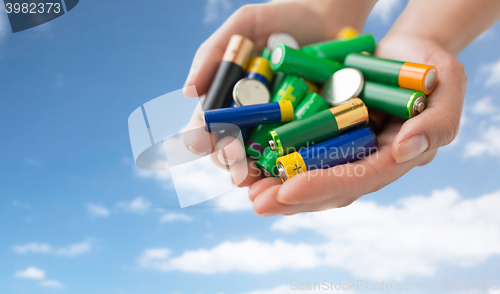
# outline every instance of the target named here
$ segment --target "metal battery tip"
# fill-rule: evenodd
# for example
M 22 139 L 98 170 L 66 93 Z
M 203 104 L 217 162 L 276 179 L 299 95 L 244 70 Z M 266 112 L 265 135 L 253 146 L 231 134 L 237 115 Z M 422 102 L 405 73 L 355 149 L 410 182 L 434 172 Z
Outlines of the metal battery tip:
M 286 173 L 285 169 L 282 164 L 281 162 L 278 162 L 277 166 L 279 178 L 284 182 L 288 179 Z
M 275 151 L 276 150 L 276 146 L 275 145 L 274 140 L 269 140 L 269 145 L 272 151 Z
M 417 115 L 421 113 L 425 108 L 425 104 L 421 95 L 420 97 L 418 97 L 413 106 L 413 115 Z

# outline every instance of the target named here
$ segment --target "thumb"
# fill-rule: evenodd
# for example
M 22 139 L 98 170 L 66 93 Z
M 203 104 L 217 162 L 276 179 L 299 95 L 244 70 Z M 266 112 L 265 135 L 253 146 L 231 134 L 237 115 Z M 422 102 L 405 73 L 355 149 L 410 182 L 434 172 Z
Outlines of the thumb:
M 206 94 L 223 56 L 231 36 L 235 34 L 239 34 L 251 38 L 251 30 L 254 26 L 251 22 L 254 18 L 255 9 L 249 6 L 244 6 L 236 11 L 223 25 L 200 46 L 196 53 L 189 73 L 184 86 L 186 88 L 194 85 L 199 95 Z M 186 92 L 185 95 L 189 97 Z
M 467 82 L 467 78 L 462 64 L 453 57 L 444 52 L 439 52 L 433 59 L 435 65 L 438 70 L 438 84 L 435 90 L 427 99 L 427 108 L 419 115 L 410 119 L 404 123 L 393 142 L 391 151 L 392 155 L 396 162 L 400 163 L 409 161 L 416 158 L 427 150 L 433 150 L 451 143 L 456 136 L 459 128 Z

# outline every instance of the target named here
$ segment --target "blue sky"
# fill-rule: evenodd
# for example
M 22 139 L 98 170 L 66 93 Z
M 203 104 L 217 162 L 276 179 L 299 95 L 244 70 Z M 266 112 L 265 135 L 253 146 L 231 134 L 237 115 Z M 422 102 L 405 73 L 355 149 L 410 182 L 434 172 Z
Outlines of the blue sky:
M 288 217 L 261 218 L 254 215 L 244 189 L 211 200 L 205 205 L 222 206 L 216 209 L 197 207 L 180 209 L 168 173 L 142 171 L 134 167 L 126 120 L 134 109 L 152 99 L 182 87 L 196 49 L 243 1 L 220 0 L 180 1 L 87 1 L 81 2 L 69 13 L 49 23 L 28 31 L 12 34 L 4 11 L 0 12 L 0 99 L 3 104 L 0 119 L 0 293 L 250 293 L 285 294 L 291 279 L 306 283 L 327 280 L 338 282 L 360 279 L 377 282 L 427 282 L 431 280 L 489 279 L 500 280 L 500 182 L 500 99 L 500 52 L 500 24 L 493 27 L 467 48 L 459 57 L 468 72 L 469 83 L 460 133 L 455 142 L 439 151 L 435 160 L 427 166 L 415 169 L 396 182 L 378 192 L 365 196 L 350 207 L 332 211 Z M 364 28 L 380 41 L 406 1 L 387 0 L 379 4 Z M 172 128 L 176 130 L 187 121 L 189 107 L 195 100 L 172 103 L 172 109 L 182 109 L 172 119 Z M 478 291 L 491 294 L 499 291 Z

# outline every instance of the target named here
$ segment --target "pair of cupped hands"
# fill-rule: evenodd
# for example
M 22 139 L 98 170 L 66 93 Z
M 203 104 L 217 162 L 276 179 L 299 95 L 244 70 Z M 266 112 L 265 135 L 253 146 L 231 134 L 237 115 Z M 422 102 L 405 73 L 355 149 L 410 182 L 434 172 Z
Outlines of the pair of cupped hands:
M 347 206 L 363 195 L 376 191 L 393 182 L 415 167 L 426 165 L 433 160 L 439 148 L 452 142 L 458 131 L 467 82 L 467 78 L 463 66 L 455 58 L 431 40 L 412 35 L 389 34 L 378 43 L 375 55 L 384 58 L 434 65 L 438 70 L 439 75 L 436 90 L 429 96 L 426 109 L 419 115 L 408 120 L 370 111 L 370 119 L 382 128 L 378 135 L 378 151 L 370 156 L 346 165 L 342 173 L 318 173 L 313 176 L 301 173 L 283 183 L 279 178 L 265 177 L 263 173 L 251 172 L 256 170 L 255 162 L 246 158 L 244 148 L 238 140 L 226 137 L 219 140 L 213 146 L 203 133 L 203 122 L 199 115 L 200 109 L 195 110 L 186 129 L 199 129 L 184 137 L 184 142 L 191 152 L 200 155 L 211 154 L 214 163 L 223 167 L 243 161 L 247 161 L 248 175 L 236 184 L 241 187 L 249 186 L 249 197 L 254 206 L 254 210 L 258 215 L 267 216 L 279 214 L 290 215 L 302 212 L 318 211 Z M 207 92 L 221 60 L 230 38 L 234 34 L 240 34 L 252 40 L 258 50 L 266 46 L 268 37 L 274 32 L 287 32 L 294 36 L 301 45 L 332 39 L 336 32 L 325 31 L 322 18 L 302 4 L 290 3 L 271 3 L 241 7 L 210 37 L 199 48 L 195 56 L 185 87 L 195 86 L 197 93 L 202 95 Z M 235 168 L 231 170 L 233 179 L 242 177 L 241 173 L 247 173 L 247 169 Z M 338 25 L 338 31 L 344 26 Z

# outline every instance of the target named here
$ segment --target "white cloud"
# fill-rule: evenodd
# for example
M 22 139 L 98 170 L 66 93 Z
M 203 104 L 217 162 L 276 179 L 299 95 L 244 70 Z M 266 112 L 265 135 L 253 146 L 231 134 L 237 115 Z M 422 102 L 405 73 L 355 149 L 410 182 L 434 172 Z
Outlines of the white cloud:
M 117 203 L 117 207 L 125 211 L 135 213 L 144 213 L 151 207 L 151 203 L 143 198 L 144 197 L 140 196 L 129 202 L 121 202 Z
M 191 222 L 192 220 L 193 219 L 189 216 L 185 214 L 179 213 L 167 213 L 160 218 L 160 223 L 164 223 L 178 221 Z
M 482 70 L 488 74 L 488 78 L 486 79 L 485 84 L 487 86 L 491 86 L 496 84 L 500 84 L 500 60 L 496 61 L 498 62 L 494 62 L 483 67 Z
M 62 288 L 63 286 L 64 285 L 60 282 L 56 280 L 45 280 L 41 282 L 40 281 L 40 286 L 50 288 Z
M 54 250 L 54 254 L 64 256 L 74 256 L 82 254 L 90 251 L 92 247 L 91 246 L 90 241 L 84 241 L 86 242 L 75 244 L 73 244 L 65 247 L 59 248 Z
M 215 205 L 221 207 L 225 210 L 236 211 L 251 209 L 252 206 L 247 195 L 248 188 L 235 188 L 231 180 L 231 175 L 228 171 L 217 166 L 212 162 L 210 156 L 206 156 L 171 167 L 168 171 L 146 170 L 136 169 L 136 175 L 143 178 L 151 178 L 157 181 L 163 187 L 169 189 L 174 188 L 182 208 L 184 207 L 203 202 L 215 198 Z M 230 168 L 246 168 L 246 162 L 240 162 Z M 234 181 L 242 181 L 245 175 L 239 172 L 238 178 Z
M 168 168 L 165 170 L 148 170 L 142 169 L 134 165 L 134 172 L 137 177 L 145 179 L 152 179 L 158 183 L 163 189 L 171 189 L 172 187 L 172 182 L 170 172 Z M 165 164 L 164 161 L 163 164 Z
M 147 170 L 136 167 L 134 167 L 135 172 L 138 177 L 145 178 L 152 178 L 159 181 L 163 181 L 170 180 L 171 178 L 168 168 L 165 170 Z M 164 160 L 162 164 L 166 164 L 164 162 Z
M 226 169 L 221 168 L 212 162 L 211 156 L 196 156 L 186 148 L 183 137 L 185 133 L 166 139 L 163 143 L 165 151 L 165 157 L 173 162 L 172 166 L 167 166 L 167 170 L 143 170 L 135 167 L 134 172 L 137 176 L 142 178 L 153 179 L 159 183 L 163 188 L 170 190 L 174 190 L 181 206 L 185 207 L 196 204 L 224 195 L 216 204 L 233 211 L 251 208 L 251 204 L 247 199 L 243 199 L 248 197 L 241 190 L 234 187 L 232 180 L 236 183 L 241 182 L 246 177 L 245 170 L 248 173 L 247 165 L 245 161 L 239 162 L 229 168 L 240 170 L 234 178 L 231 177 L 231 173 Z M 152 165 L 157 167 L 166 165 L 163 158 L 156 161 L 152 160 Z
M 474 105 L 472 109 L 472 112 L 479 115 L 496 113 L 498 109 L 493 100 L 491 96 L 487 96 L 482 99 L 478 100 Z
M 252 210 L 253 205 L 248 196 L 248 188 L 236 188 L 223 195 L 216 198 L 215 199 L 216 206 L 220 207 L 226 211 L 233 211 Z
M 258 290 L 250 292 L 246 292 L 245 294 L 285 294 L 295 292 L 297 292 L 290 289 L 290 286 L 283 285 L 272 289 L 262 290 Z M 309 294 L 312 291 L 308 291 Z
M 282 285 L 271 289 L 267 289 L 257 290 L 249 292 L 245 292 L 244 294 L 293 294 L 298 292 L 307 291 L 306 293 L 329 293 L 328 290 L 332 290 L 335 291 L 335 286 L 328 283 L 324 285 L 320 283 L 316 282 L 315 286 L 313 282 L 304 282 L 293 281 L 288 285 Z M 342 293 L 345 294 L 353 293 L 355 291 L 345 290 L 341 290 Z
M 42 165 L 42 161 L 29 157 L 28 157 L 24 159 L 25 163 L 32 166 L 38 166 Z
M 37 279 L 39 280 L 44 279 L 45 275 L 45 272 L 42 270 L 32 266 L 30 267 L 29 267 L 25 270 L 16 272 L 14 276 L 17 278 L 32 279 Z
M 16 200 L 15 199 L 12 203 L 13 206 L 26 209 L 30 209 L 32 207 L 29 204 L 23 203 Z
M 401 5 L 401 0 L 379 0 L 374 7 L 371 13 L 374 16 L 378 17 L 383 23 L 387 23 L 392 19 L 394 14 L 397 7 Z
M 32 266 L 30 266 L 25 270 L 16 272 L 14 275 L 17 278 L 30 279 L 37 280 L 41 280 L 40 284 L 38 284 L 42 287 L 53 288 L 61 288 L 65 285 L 56 280 L 45 280 L 46 273 L 42 270 Z
M 91 218 L 106 217 L 107 217 L 110 215 L 110 211 L 105 207 L 100 205 L 94 204 L 88 204 L 87 206 L 87 210 L 89 213 Z
M 500 127 L 493 125 L 480 134 L 480 139 L 471 141 L 465 146 L 465 157 L 476 157 L 481 156 L 486 154 L 492 156 L 496 157 L 500 157 Z
M 224 273 L 234 271 L 256 273 L 262 273 L 284 269 L 302 269 L 313 268 L 321 264 L 321 260 L 313 245 L 299 244 L 289 244 L 281 240 L 277 240 L 272 243 L 261 242 L 254 240 L 248 240 L 240 242 L 225 242 L 209 250 L 202 249 L 194 251 L 188 251 L 177 257 L 171 257 L 171 251 L 167 248 L 161 248 L 147 249 L 138 259 L 138 264 L 144 267 L 165 271 L 172 271 L 177 270 L 181 271 L 207 274 Z
M 18 245 L 13 247 L 13 251 L 19 254 L 35 253 L 46 254 L 50 254 L 69 257 L 79 255 L 91 251 L 92 247 L 91 242 L 87 240 L 81 243 L 72 244 L 64 247 L 55 248 L 49 244 L 45 243 L 30 243 L 23 245 Z
M 326 240 L 321 243 L 307 244 L 281 241 L 265 242 L 250 239 L 242 242 L 224 242 L 210 249 L 189 250 L 176 256 L 167 248 L 146 249 L 138 259 L 139 266 L 165 271 L 179 271 L 209 274 L 231 272 L 264 273 L 287 269 L 299 270 L 321 267 L 328 267 L 345 270 L 357 277 L 377 279 L 402 279 L 409 276 L 431 277 L 443 266 L 471 267 L 478 264 L 490 257 L 500 255 L 500 215 L 497 208 L 500 207 L 500 191 L 472 199 L 462 199 L 455 189 L 446 189 L 433 192 L 430 197 L 418 196 L 404 198 L 392 205 L 380 205 L 374 202 L 358 201 L 346 208 L 279 218 L 272 226 L 272 230 L 290 234 L 306 231 L 315 233 Z
M 214 22 L 226 17 L 229 13 L 232 7 L 231 1 L 227 0 L 207 0 L 205 8 L 205 15 L 203 20 L 206 24 Z
M 27 243 L 29 244 L 14 246 L 13 249 L 14 251 L 19 254 L 32 253 L 48 253 L 52 252 L 52 248 L 51 245 L 44 243 Z
M 357 276 L 385 279 L 390 278 L 400 279 L 409 275 L 433 276 L 442 264 L 449 264 L 465 267 L 477 264 L 491 256 L 500 254 L 500 215 L 494 211 L 500 204 L 500 192 L 473 199 L 461 199 L 457 191 L 452 188 L 440 191 L 435 191 L 430 197 L 416 196 L 402 199 L 395 205 L 384 206 L 371 202 L 359 201 L 346 208 L 311 214 L 298 215 L 278 220 L 271 228 L 285 232 L 295 232 L 302 229 L 311 230 L 330 239 L 327 246 L 325 263 L 331 266 L 343 268 L 350 271 Z

